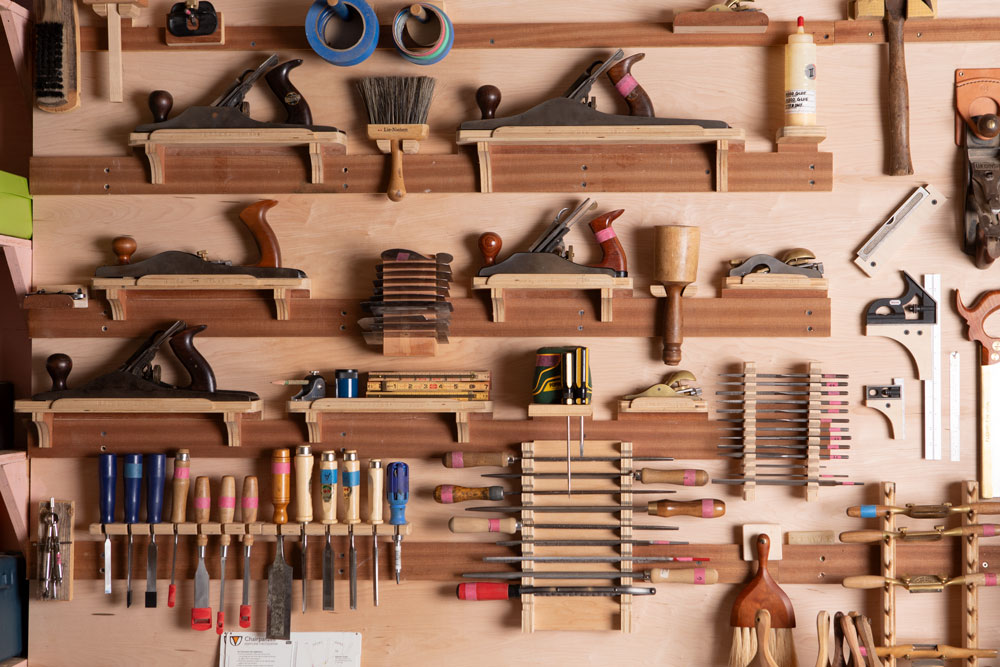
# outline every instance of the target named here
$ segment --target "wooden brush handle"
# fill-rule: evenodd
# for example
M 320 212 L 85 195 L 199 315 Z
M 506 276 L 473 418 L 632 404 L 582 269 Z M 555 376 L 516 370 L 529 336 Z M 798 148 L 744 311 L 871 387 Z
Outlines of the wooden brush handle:
M 467 533 L 494 532 L 512 534 L 518 531 L 518 520 L 513 518 L 491 519 L 483 519 L 467 517 L 453 517 L 449 522 L 449 530 L 453 533 Z
M 692 568 L 676 569 L 652 568 L 649 574 L 649 581 L 656 583 L 681 583 L 703 585 L 712 585 L 717 583 L 719 578 L 718 571 L 712 568 Z
M 451 451 L 443 455 L 443 462 L 445 467 L 450 468 L 491 467 L 505 467 L 511 464 L 515 458 L 507 452 L 475 452 Z
M 390 179 L 387 194 L 388 198 L 395 202 L 401 201 L 405 197 L 406 192 L 403 174 L 403 163 L 402 140 L 398 139 L 390 139 L 391 151 L 391 156 Z
M 850 651 L 852 660 L 852 666 L 862 667 L 864 664 L 863 656 L 861 655 L 859 642 L 854 620 L 851 616 L 845 615 L 840 618 L 841 627 Z
M 450 504 L 463 502 L 471 500 L 489 500 L 496 501 L 503 500 L 504 494 L 503 487 L 499 486 L 481 487 L 469 487 L 450 485 L 438 485 L 434 491 L 434 500 L 443 504 Z
M 661 470 L 647 468 L 643 468 L 640 472 L 640 481 L 645 484 L 652 483 L 663 483 L 690 486 L 703 486 L 709 482 L 709 474 L 705 470 L 689 469 Z
M 779 667 L 770 654 L 769 643 L 769 635 L 771 630 L 770 613 L 765 609 L 760 609 L 756 612 L 755 619 L 755 629 L 757 640 L 757 652 L 755 658 L 750 662 L 749 667 Z
M 830 620 L 828 612 L 824 611 L 820 611 L 817 616 L 817 625 L 818 651 L 816 663 L 816 667 L 830 667 L 829 657 L 830 625 Z
M 888 63 L 889 67 L 889 174 L 895 176 L 913 174 L 909 143 L 909 113 L 908 90 L 904 45 L 904 19 L 900 10 L 892 11 L 887 7 L 885 18 L 889 53 Z
M 666 500 L 650 502 L 648 506 L 648 514 L 663 517 L 669 517 L 683 515 L 704 518 L 716 518 L 724 515 L 726 508 L 724 501 L 716 499 L 704 499 L 692 501 L 674 501 Z

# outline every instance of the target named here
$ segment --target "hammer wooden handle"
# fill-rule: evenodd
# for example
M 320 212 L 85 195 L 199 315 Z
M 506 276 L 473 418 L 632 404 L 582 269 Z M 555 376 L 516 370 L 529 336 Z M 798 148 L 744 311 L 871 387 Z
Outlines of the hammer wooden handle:
M 888 59 L 889 73 L 889 174 L 895 176 L 913 174 L 909 143 L 909 114 L 908 85 L 905 60 L 904 41 L 904 19 L 901 0 L 887 0 L 885 18 L 889 55 Z

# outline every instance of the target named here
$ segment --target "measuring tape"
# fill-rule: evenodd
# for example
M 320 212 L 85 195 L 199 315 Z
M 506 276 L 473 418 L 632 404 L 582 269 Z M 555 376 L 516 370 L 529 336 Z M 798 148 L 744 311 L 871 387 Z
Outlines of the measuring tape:
M 422 65 L 432 65 L 443 59 L 451 50 L 454 39 L 454 31 L 452 23 L 446 13 L 438 7 L 430 3 L 416 3 L 399 11 L 393 21 L 393 40 L 397 50 L 402 57 L 415 64 Z M 409 48 L 404 41 L 404 33 L 410 20 L 428 24 L 436 23 L 437 37 L 422 44 L 425 48 Z M 417 6 L 423 10 L 424 15 L 423 19 L 411 12 L 411 6 Z M 416 37 L 406 31 L 412 43 L 417 43 Z
M 315 0 L 307 13 L 305 28 L 307 39 L 311 47 L 321 58 L 336 66 L 353 66 L 367 59 L 375 50 L 379 35 L 379 23 L 373 8 L 364 0 L 341 0 L 332 6 L 325 0 Z M 331 19 L 336 18 L 347 23 L 360 22 L 359 37 L 355 43 L 346 48 L 333 48 L 325 39 L 326 29 Z

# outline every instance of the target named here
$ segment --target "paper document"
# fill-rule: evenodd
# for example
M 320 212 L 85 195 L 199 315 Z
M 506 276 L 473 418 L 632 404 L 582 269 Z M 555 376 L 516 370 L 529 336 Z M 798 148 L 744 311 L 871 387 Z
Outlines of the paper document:
M 264 633 L 225 632 L 220 639 L 220 654 L 219 667 L 361 667 L 362 638 L 360 633 L 332 632 L 292 632 L 290 641 L 266 639 Z

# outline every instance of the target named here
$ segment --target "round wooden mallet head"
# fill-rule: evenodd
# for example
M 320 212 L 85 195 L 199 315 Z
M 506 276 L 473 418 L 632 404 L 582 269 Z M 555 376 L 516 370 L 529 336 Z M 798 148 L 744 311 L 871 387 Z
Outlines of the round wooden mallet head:
M 654 253 L 654 280 L 665 285 L 686 285 L 696 281 L 700 243 L 700 227 L 672 225 L 655 226 Z

